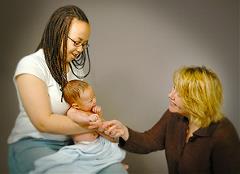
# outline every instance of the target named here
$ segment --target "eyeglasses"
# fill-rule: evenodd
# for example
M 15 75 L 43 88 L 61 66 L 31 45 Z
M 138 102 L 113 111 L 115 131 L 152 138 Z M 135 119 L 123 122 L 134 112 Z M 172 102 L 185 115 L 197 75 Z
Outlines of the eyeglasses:
M 68 36 L 68 37 L 73 43 L 75 47 L 80 47 L 81 45 L 83 49 L 85 49 L 89 47 L 89 44 L 88 43 L 84 43 L 77 41 L 74 40 Z

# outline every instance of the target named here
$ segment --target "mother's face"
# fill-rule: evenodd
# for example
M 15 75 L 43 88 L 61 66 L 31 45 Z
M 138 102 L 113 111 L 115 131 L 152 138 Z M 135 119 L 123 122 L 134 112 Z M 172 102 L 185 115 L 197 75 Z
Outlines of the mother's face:
M 67 46 L 67 61 L 68 63 L 78 57 L 87 46 L 87 44 L 90 34 L 90 25 L 87 23 L 78 19 L 74 18 L 71 23 L 71 24 L 68 35 Z

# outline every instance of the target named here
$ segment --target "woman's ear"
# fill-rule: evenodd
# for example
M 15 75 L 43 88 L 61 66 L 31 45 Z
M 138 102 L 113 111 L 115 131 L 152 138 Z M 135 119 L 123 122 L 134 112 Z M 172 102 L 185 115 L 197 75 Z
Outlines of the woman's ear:
M 73 103 L 71 107 L 75 108 L 76 109 L 80 109 L 78 105 L 76 104 L 78 103 Z

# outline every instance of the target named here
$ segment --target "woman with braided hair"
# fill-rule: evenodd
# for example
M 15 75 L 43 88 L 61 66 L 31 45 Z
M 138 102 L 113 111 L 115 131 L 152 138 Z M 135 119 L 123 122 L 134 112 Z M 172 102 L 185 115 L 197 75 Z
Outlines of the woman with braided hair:
M 9 173 L 14 174 L 22 174 L 29 173 L 33 168 L 34 161 L 40 158 L 54 153 L 64 146 L 72 143 L 69 135 L 89 132 L 93 131 L 76 123 L 65 115 L 70 106 L 62 99 L 62 89 L 67 82 L 74 79 L 83 79 L 90 73 L 90 61 L 88 51 L 88 42 L 90 34 L 90 25 L 88 19 L 83 11 L 75 6 L 69 5 L 58 8 L 52 15 L 47 24 L 36 52 L 21 59 L 18 64 L 14 76 L 14 81 L 17 91 L 20 110 L 14 126 L 8 139 L 9 149 L 8 156 Z M 118 163 L 108 167 L 100 172 L 101 174 L 106 173 L 126 173 L 122 165 Z M 86 61 L 88 61 L 88 71 L 85 75 L 83 70 Z M 79 173 L 84 173 L 84 171 L 79 171 Z

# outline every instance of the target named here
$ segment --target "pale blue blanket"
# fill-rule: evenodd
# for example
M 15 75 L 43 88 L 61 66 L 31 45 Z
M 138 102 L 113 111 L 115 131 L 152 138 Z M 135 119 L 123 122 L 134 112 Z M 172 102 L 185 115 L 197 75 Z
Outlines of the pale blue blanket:
M 51 155 L 43 157 L 35 161 L 35 170 L 30 172 L 30 174 L 67 174 L 65 173 L 77 174 L 81 173 L 88 174 L 95 174 L 104 168 L 112 164 L 120 162 L 125 158 L 126 152 L 118 147 L 118 143 L 113 143 L 100 136 L 95 142 L 77 144 L 69 146 L 66 146 L 62 148 L 57 152 Z

